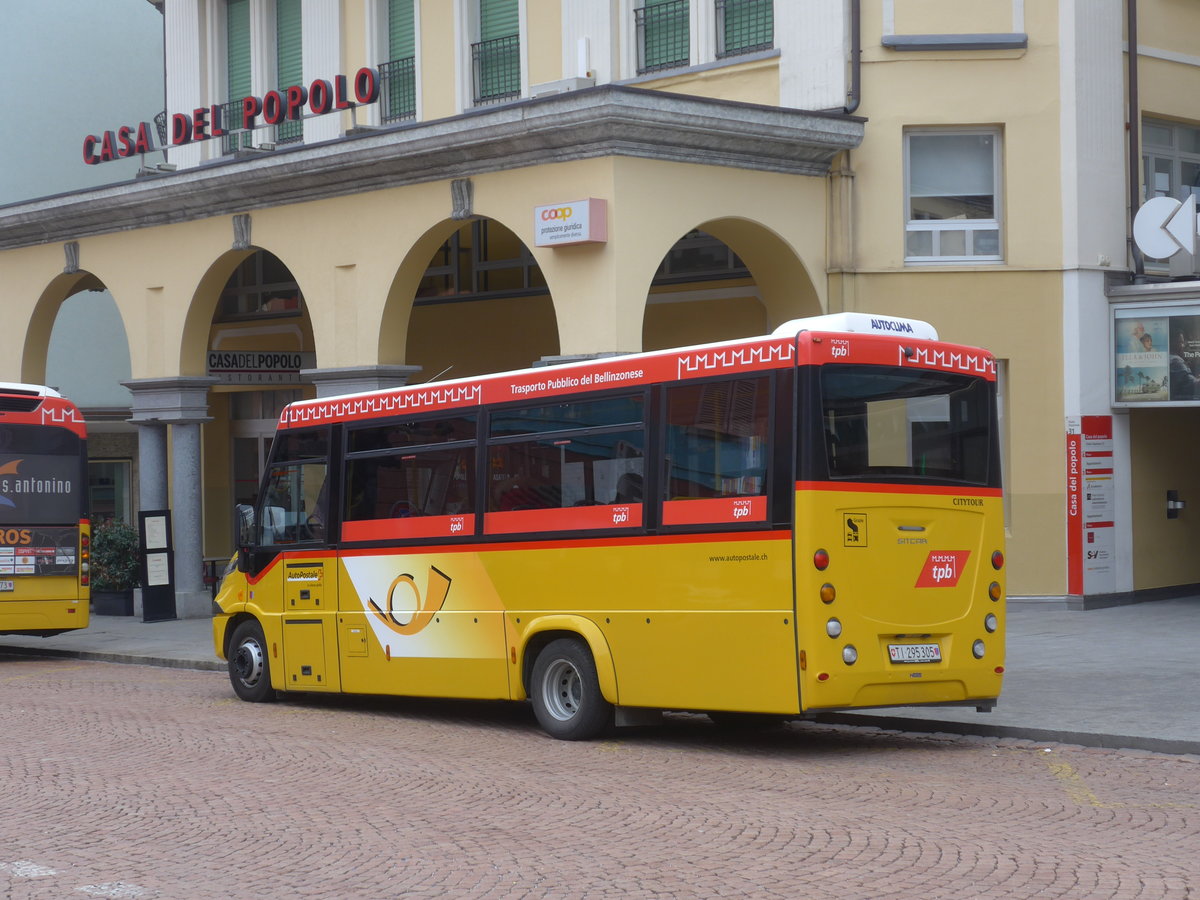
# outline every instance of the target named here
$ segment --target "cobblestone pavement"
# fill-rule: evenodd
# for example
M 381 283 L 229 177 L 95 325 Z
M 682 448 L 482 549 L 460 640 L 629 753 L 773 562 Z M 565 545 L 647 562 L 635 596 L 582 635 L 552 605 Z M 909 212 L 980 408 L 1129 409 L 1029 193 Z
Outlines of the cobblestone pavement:
M 544 737 L 523 705 L 319 697 L 256 706 L 235 700 L 223 673 L 8 655 L 0 660 L 0 895 L 6 898 L 389 898 L 393 897 L 622 898 L 1169 898 L 1200 897 L 1200 758 L 991 738 L 916 734 L 804 723 L 757 735 L 724 735 L 699 716 L 669 716 L 664 725 L 592 743 L 563 743 Z

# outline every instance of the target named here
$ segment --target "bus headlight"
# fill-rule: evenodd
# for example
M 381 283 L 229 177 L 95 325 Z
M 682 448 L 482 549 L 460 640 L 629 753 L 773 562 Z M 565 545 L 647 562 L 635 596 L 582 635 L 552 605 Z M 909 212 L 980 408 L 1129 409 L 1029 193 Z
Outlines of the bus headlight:
M 856 648 L 852 645 L 846 645 L 843 649 L 842 653 L 843 661 L 848 665 L 853 665 L 857 660 L 858 656 Z
M 842 625 L 837 618 L 832 618 L 827 621 L 826 629 L 828 636 L 832 638 L 838 638 L 842 633 Z
M 976 659 L 981 659 L 985 656 L 986 650 L 985 643 L 981 640 L 977 640 L 973 643 L 972 650 L 973 654 Z
M 998 624 L 998 620 L 995 614 L 989 613 L 985 618 L 985 628 L 989 633 L 993 633 L 997 630 Z

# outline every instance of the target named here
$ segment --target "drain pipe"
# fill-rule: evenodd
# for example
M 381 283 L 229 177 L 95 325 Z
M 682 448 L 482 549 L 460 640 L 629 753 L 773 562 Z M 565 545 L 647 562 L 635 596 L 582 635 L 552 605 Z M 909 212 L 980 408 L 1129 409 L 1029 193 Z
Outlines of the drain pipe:
M 843 109 L 846 114 L 853 114 L 859 107 L 861 96 L 861 0 L 850 0 L 851 78 L 851 83 L 847 98 L 847 103 Z
M 1143 283 L 1145 276 L 1143 256 L 1133 239 L 1133 219 L 1140 206 L 1140 193 L 1139 186 L 1141 170 L 1138 76 L 1137 0 L 1126 0 L 1128 49 L 1127 72 L 1127 93 L 1128 115 L 1127 133 L 1128 175 L 1128 238 L 1133 266 L 1132 283 Z

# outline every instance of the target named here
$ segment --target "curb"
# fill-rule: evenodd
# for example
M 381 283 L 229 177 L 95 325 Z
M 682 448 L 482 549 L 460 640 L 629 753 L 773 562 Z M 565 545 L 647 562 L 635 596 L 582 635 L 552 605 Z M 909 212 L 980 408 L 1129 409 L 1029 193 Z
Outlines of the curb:
M 1166 739 L 1140 736 L 1064 731 L 1016 726 L 992 725 L 940 720 L 843 713 L 825 713 L 817 716 L 812 720 L 820 723 L 875 727 L 884 730 L 925 733 L 940 733 L 1001 738 L 1012 738 L 1038 742 L 1054 742 L 1106 749 L 1127 749 L 1174 755 L 1200 755 L 1200 742 L 1178 739 Z
M 1200 755 L 1200 742 L 1129 735 L 1116 735 L 927 719 L 844 713 L 822 713 L 809 720 L 815 723 L 868 727 L 889 731 L 976 736 L 1059 743 L 1113 750 L 1134 750 L 1173 755 Z M 63 658 L 203 671 L 226 672 L 227 664 L 219 660 L 203 660 L 147 656 L 103 652 L 5 646 L 0 646 L 0 655 L 9 656 L 19 655 Z
M 227 664 L 219 660 L 197 660 L 191 659 L 134 655 L 123 653 L 65 650 L 57 648 L 37 648 L 6 646 L 0 646 L 0 655 L 12 656 L 16 655 L 82 659 L 83 660 L 170 668 L 226 672 Z

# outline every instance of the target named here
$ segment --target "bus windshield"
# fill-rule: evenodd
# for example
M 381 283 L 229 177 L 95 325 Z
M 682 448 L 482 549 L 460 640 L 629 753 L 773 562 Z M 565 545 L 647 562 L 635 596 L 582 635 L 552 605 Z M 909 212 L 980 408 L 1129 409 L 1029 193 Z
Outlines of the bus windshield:
M 66 429 L 52 426 L 2 424 L 0 428 L 0 525 L 78 525 L 86 486 L 82 481 L 81 456 L 83 442 L 77 435 Z
M 836 480 L 902 481 L 928 484 L 947 483 L 992 487 L 997 478 L 993 457 L 994 436 L 990 382 L 976 376 L 915 368 L 830 364 L 820 368 L 821 410 L 829 477 Z

